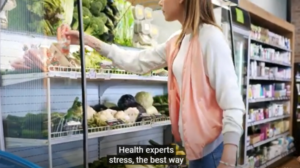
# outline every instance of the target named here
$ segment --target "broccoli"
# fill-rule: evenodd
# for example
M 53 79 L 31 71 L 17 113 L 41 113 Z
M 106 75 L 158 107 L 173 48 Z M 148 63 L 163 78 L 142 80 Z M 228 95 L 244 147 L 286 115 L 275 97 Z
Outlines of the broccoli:
M 92 35 L 96 37 L 98 37 L 104 33 L 108 32 L 108 28 L 105 25 L 102 20 L 102 18 L 98 17 L 93 17 L 91 20 L 91 21 L 89 25 L 85 31 L 85 33 Z
M 85 7 L 82 7 L 83 17 L 83 18 L 87 17 L 91 17 L 92 15 L 89 9 Z
M 101 12 L 99 16 L 102 20 L 104 24 L 105 23 L 109 20 L 108 19 L 107 16 L 103 13 Z
M 93 15 L 97 17 L 101 15 L 100 14 L 103 8 L 103 4 L 100 2 L 96 2 L 96 1 L 92 3 L 90 10 Z
M 82 0 L 82 6 L 88 8 L 92 7 L 91 6 L 91 0 Z
M 88 8 L 84 7 L 82 8 L 83 16 L 83 21 L 84 27 L 86 27 L 90 24 L 90 20 L 92 15 L 89 10 Z M 79 11 L 75 10 L 76 9 L 75 7 L 73 14 L 73 16 L 72 29 L 73 29 L 77 30 L 79 26 L 78 12 Z
M 106 7 L 108 2 L 106 1 L 108 0 L 94 0 L 94 2 L 100 2 L 102 4 L 103 8 L 102 7 L 101 11 Z

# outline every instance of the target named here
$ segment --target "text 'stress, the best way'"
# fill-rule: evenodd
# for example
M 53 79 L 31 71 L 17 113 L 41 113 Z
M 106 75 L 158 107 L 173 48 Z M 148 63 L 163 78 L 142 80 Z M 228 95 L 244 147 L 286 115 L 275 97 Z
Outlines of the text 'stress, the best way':
M 186 161 L 185 156 L 176 156 L 176 147 L 172 145 L 163 145 L 160 147 L 156 147 L 145 145 L 118 145 L 117 148 L 117 155 L 111 155 L 107 157 L 108 161 L 108 164 L 112 164 L 116 165 L 120 164 L 137 165 L 181 165 L 185 164 Z

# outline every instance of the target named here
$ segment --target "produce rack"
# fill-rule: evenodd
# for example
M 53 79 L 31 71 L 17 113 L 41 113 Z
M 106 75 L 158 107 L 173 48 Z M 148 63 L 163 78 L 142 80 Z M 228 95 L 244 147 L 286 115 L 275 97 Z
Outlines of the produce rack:
M 293 74 L 294 54 L 293 50 L 294 46 L 294 26 L 274 16 L 247 0 L 241 0 L 238 7 L 231 7 L 233 26 L 233 38 L 235 57 L 235 65 L 238 70 L 237 73 L 246 108 L 246 113 L 244 121 L 244 134 L 242 138 L 239 153 L 239 167 L 247 167 L 251 168 L 258 167 L 262 168 L 267 167 L 277 166 L 283 158 L 294 152 L 292 132 L 293 87 Z M 277 151 L 275 155 L 269 154 Z
M 83 88 L 80 82 L 82 78 L 81 67 L 70 67 L 55 65 L 48 66 L 44 69 L 35 69 L 16 71 L 10 67 L 12 62 L 24 55 L 24 46 L 38 46 L 48 48 L 58 39 L 52 35 L 43 35 L 29 31 L 10 29 L 6 27 L 1 27 L 0 34 L 0 67 L 1 71 L 0 78 L 1 83 L 0 88 L 1 95 L 0 99 L 1 103 L 0 133 L 5 136 L 0 136 L 1 149 L 9 152 L 33 162 L 42 167 L 56 168 L 69 167 L 74 167 L 82 165 L 84 153 L 83 146 L 83 134 L 84 130 L 78 125 L 74 126 L 70 129 L 63 128 L 62 123 L 64 123 L 67 112 L 74 104 L 74 99 L 78 97 L 81 102 L 82 90 L 86 88 L 87 101 L 87 105 L 92 106 L 108 101 L 116 103 L 122 95 L 129 94 L 134 95 L 141 91 L 149 92 L 154 96 L 158 96 L 167 94 L 167 76 L 159 74 L 154 71 L 145 75 L 139 75 L 120 70 L 113 68 L 94 68 L 88 67 L 85 69 L 86 75 L 87 87 Z M 168 144 L 172 142 L 172 138 L 170 130 L 170 121 L 168 115 L 162 115 L 162 117 L 152 117 L 150 119 L 128 124 L 121 123 L 116 125 L 108 126 L 89 127 L 88 131 L 88 148 L 89 162 L 92 162 L 102 157 L 116 152 L 116 145 L 143 144 L 148 144 L 149 138 L 161 144 Z M 7 19 L 14 18 L 12 23 L 8 20 L 8 27 L 13 26 L 27 24 L 28 15 L 24 15 L 18 24 L 15 15 L 11 15 L 9 10 L 6 15 Z M 17 4 L 15 10 L 19 10 L 26 5 L 23 0 L 16 0 Z M 133 47 L 120 47 L 128 51 L 135 51 L 141 50 Z M 70 49 L 72 52 L 78 50 L 79 46 L 72 46 Z M 224 5 L 218 1 L 214 1 L 216 6 Z M 223 8 L 228 9 L 227 3 Z
M 80 97 L 80 68 L 69 68 L 58 66 L 49 66 L 47 72 L 20 73 L 16 73 L 9 71 L 2 72 L 1 95 L 2 107 L 1 112 L 4 117 L 15 114 L 21 117 L 25 115 L 30 111 L 34 114 L 42 114 L 40 115 L 54 114 L 53 111 L 64 112 L 69 108 L 72 102 L 75 97 Z M 121 70 L 104 69 L 98 70 L 88 68 L 86 69 L 88 100 L 88 105 L 94 105 L 105 99 L 111 99 L 116 102 L 121 94 L 136 93 L 144 89 L 157 95 L 164 94 L 166 89 L 167 76 L 158 76 L 152 73 L 148 76 L 143 76 L 125 72 Z M 49 167 L 47 152 L 48 145 L 53 154 L 53 163 L 52 167 L 69 166 L 76 166 L 82 164 L 82 152 L 70 160 L 79 160 L 73 163 L 63 162 L 54 155 L 62 153 L 70 154 L 75 151 L 82 150 L 80 145 L 83 138 L 81 128 L 69 131 L 56 131 L 49 129 L 51 137 L 49 139 L 47 134 L 36 139 L 28 138 L 5 137 L 5 144 L 6 150 L 21 156 L 29 160 L 33 159 L 38 159 L 44 162 L 36 162 L 44 167 Z M 167 116 L 162 118 L 157 118 L 147 121 L 130 124 L 122 124 L 112 127 L 108 126 L 89 128 L 88 132 L 89 144 L 96 146 L 91 149 L 90 161 L 97 159 L 101 151 L 105 151 L 99 143 L 102 138 L 104 146 L 121 144 L 118 138 L 122 136 L 133 142 L 137 143 L 148 140 L 152 137 L 162 143 L 162 128 L 171 124 Z M 17 55 L 21 48 L 18 48 L 20 43 L 34 40 L 38 43 L 45 39 L 40 36 L 35 36 L 24 33 L 17 33 L 6 30 L 1 30 L 0 35 L 2 43 L 1 48 L 1 56 L 8 54 L 12 56 Z M 105 137 L 115 138 L 117 142 L 105 143 Z M 4 43 L 4 41 L 15 44 L 15 48 Z M 18 102 L 10 103 L 11 98 L 19 100 Z M 138 50 L 134 48 L 122 47 L 126 50 Z M 10 47 L 6 53 L 2 48 Z M 38 153 L 43 156 L 33 155 L 31 153 Z M 137 141 L 131 140 L 140 136 Z M 125 139 L 123 143 L 130 143 Z M 45 80 L 47 86 L 44 88 Z M 67 147 L 61 148 L 63 146 Z

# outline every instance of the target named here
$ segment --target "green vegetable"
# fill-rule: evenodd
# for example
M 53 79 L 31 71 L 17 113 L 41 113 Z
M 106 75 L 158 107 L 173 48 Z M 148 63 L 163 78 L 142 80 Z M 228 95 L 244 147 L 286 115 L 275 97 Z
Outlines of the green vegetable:
M 82 7 L 82 11 L 83 15 L 82 13 L 83 16 L 82 16 L 84 27 L 85 27 L 89 26 L 91 18 L 93 17 L 91 13 L 88 8 L 84 7 Z M 73 28 L 71 29 L 77 30 L 79 25 L 78 14 L 77 8 L 75 8 L 75 10 L 73 12 L 73 22 L 71 27 Z
M 115 3 L 116 6 L 118 11 L 119 11 L 120 19 L 119 18 L 115 29 L 114 30 L 114 42 L 121 45 L 126 46 L 132 46 L 133 31 L 134 23 L 134 17 L 131 9 L 132 7 L 131 3 L 125 0 L 116 0 Z
M 90 51 L 86 49 L 85 50 L 85 63 L 87 68 L 99 68 L 100 64 L 99 63 L 104 60 L 107 61 L 111 61 L 105 57 L 101 56 L 97 51 L 93 50 L 94 51 Z M 75 52 L 74 51 L 73 55 L 77 61 L 79 65 L 80 63 L 80 56 L 79 51 Z
M 82 6 L 88 8 L 88 10 L 91 6 L 91 2 L 93 1 L 89 0 L 82 0 Z
M 79 102 L 79 98 L 77 97 L 76 97 L 71 108 L 69 108 L 65 117 L 65 120 L 69 120 L 73 118 L 77 119 L 81 119 L 82 115 L 81 102 Z
M 102 3 L 100 2 L 93 2 L 90 8 L 91 13 L 95 16 L 98 17 L 96 16 L 100 16 L 100 14 L 103 9 L 104 8 Z
M 88 27 L 86 28 L 85 33 L 98 37 L 104 33 L 107 33 L 109 29 L 107 28 L 100 17 L 96 17 L 92 18 L 90 23 Z
M 90 9 L 91 13 L 95 16 L 99 16 L 102 11 L 106 8 L 107 4 L 107 0 L 94 0 L 91 5 Z
M 143 92 L 138 92 L 135 96 L 136 102 L 138 102 L 140 104 L 146 109 L 152 106 L 153 104 L 153 99 L 151 94 L 147 92 L 141 91 Z
M 74 0 L 61 0 L 62 6 L 64 10 L 64 16 L 63 14 L 64 22 L 64 23 L 68 24 L 69 26 L 72 22 L 74 7 Z
M 28 24 L 28 28 L 32 31 L 42 34 L 49 35 L 55 35 L 57 27 L 62 23 L 62 20 L 60 16 L 64 14 L 64 8 L 63 8 L 61 0 L 22 0 L 26 2 L 28 11 L 30 12 L 30 21 Z

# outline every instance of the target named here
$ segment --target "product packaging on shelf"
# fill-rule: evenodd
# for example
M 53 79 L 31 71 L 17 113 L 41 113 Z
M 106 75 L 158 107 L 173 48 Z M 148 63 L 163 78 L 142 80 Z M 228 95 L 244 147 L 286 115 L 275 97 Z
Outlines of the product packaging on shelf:
M 261 45 L 256 44 L 252 43 L 251 42 L 250 49 L 250 56 L 266 60 L 282 63 L 290 64 L 291 58 L 291 53 L 286 51 L 277 51 L 273 48 L 265 48 Z
M 252 25 L 251 26 L 251 37 L 254 39 L 267 43 L 272 45 L 279 46 L 285 49 L 290 49 L 290 41 L 289 39 L 274 33 L 269 31 L 269 30 L 258 26 Z

